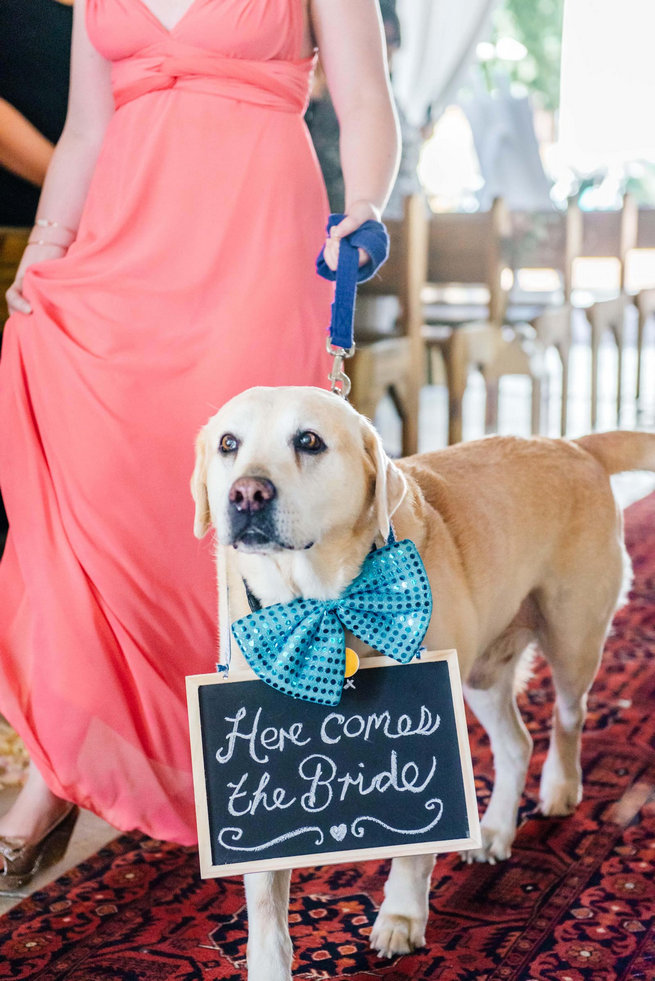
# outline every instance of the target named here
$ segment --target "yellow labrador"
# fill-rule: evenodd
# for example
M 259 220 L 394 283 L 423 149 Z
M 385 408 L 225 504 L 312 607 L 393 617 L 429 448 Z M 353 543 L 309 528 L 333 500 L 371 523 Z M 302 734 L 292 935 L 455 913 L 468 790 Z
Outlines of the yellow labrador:
M 415 541 L 434 590 L 434 611 L 425 642 L 429 649 L 457 648 L 467 700 L 489 734 L 494 756 L 495 786 L 482 823 L 483 847 L 472 857 L 492 862 L 509 857 L 532 744 L 515 701 L 517 668 L 524 651 L 536 642 L 551 666 L 556 695 L 551 743 L 540 781 L 540 808 L 545 815 L 568 815 L 581 798 L 580 741 L 586 702 L 612 617 L 629 583 L 630 569 L 622 538 L 622 520 L 610 487 L 609 474 L 630 469 L 655 469 L 655 435 L 624 432 L 590 435 L 573 441 L 495 437 L 391 462 L 371 424 L 338 396 L 313 388 L 255 388 L 229 401 L 199 433 L 192 489 L 196 504 L 195 534 L 201 538 L 213 524 L 219 542 L 230 547 L 240 574 L 264 606 L 300 597 L 333 598 L 356 576 L 373 543 L 385 542 L 391 517 L 397 537 Z M 289 873 L 246 875 L 249 927 L 249 981 L 290 981 L 292 952 L 287 925 Z M 388 957 L 423 945 L 433 856 L 394 859 L 371 941 L 373 947 Z

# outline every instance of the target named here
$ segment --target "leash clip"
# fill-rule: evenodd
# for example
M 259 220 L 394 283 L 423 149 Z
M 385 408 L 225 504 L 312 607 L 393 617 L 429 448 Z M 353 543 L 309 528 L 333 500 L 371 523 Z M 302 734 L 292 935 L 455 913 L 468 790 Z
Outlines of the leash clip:
M 343 367 L 345 360 L 353 356 L 355 352 L 355 347 L 354 343 L 350 348 L 344 348 L 332 345 L 329 337 L 326 342 L 326 349 L 328 353 L 333 359 L 332 369 L 327 378 L 331 381 L 331 392 L 336 394 L 345 399 L 349 395 L 351 388 L 351 382 Z

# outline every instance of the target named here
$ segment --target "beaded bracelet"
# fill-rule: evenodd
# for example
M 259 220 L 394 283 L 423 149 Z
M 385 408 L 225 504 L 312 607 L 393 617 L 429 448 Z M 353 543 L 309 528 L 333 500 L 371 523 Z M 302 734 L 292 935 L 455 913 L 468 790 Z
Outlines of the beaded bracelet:
M 70 246 L 54 242 L 50 242 L 42 239 L 36 240 L 28 239 L 27 245 L 47 246 L 54 247 L 66 251 Z
M 37 218 L 33 229 L 28 240 L 28 245 L 53 245 L 66 251 L 75 239 L 76 232 L 56 221 L 44 218 Z M 52 238 L 48 237 L 52 234 Z
M 45 218 L 37 218 L 35 221 L 35 226 L 46 228 L 59 228 L 73 236 L 77 233 L 75 231 L 57 221 Z

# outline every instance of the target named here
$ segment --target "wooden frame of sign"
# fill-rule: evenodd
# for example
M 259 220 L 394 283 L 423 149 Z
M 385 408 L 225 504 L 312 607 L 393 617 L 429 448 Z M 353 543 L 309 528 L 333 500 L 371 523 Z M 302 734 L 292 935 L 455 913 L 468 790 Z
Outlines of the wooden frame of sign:
M 355 677 L 346 681 L 340 705 L 330 707 L 288 697 L 260 681 L 250 669 L 187 677 L 187 686 L 201 875 L 205 877 L 462 850 L 481 846 L 477 807 L 456 651 L 431 652 L 405 666 L 383 656 L 364 658 Z

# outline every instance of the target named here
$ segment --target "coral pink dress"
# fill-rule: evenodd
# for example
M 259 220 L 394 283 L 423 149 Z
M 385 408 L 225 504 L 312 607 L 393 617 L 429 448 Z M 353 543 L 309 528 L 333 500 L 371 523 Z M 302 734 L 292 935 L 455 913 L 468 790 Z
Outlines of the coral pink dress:
M 225 400 L 252 384 L 326 384 L 325 328 L 329 321 L 331 286 L 316 276 L 313 262 L 323 240 L 328 201 L 302 116 L 313 63 L 301 59 L 302 0 L 196 0 L 171 32 L 138 0 L 87 0 L 87 25 L 92 42 L 112 64 L 115 107 L 91 186 L 77 240 L 64 258 L 31 268 L 23 286 L 34 313 L 13 316 L 6 327 L 0 372 L 0 476 L 12 528 L 0 571 L 0 709 L 19 732 L 53 792 L 93 810 L 120 829 L 140 828 L 153 836 L 189 844 L 196 839 L 185 702 L 184 675 L 213 670 L 216 658 L 216 582 L 210 540 L 195 541 L 189 484 L 196 431 Z

